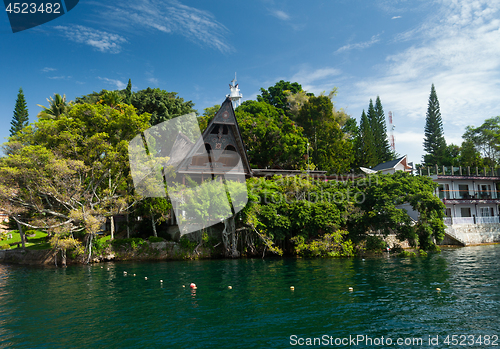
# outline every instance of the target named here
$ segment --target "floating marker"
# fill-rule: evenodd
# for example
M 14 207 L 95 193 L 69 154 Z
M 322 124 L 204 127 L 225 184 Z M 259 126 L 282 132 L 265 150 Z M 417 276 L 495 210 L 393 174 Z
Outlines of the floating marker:
M 191 283 L 190 286 L 193 290 L 194 289 L 196 288 L 196 284 L 195 283 Z
M 133 274 L 134 278 L 136 275 L 137 274 Z
M 107 268 L 108 272 L 110 269 L 111 268 Z
M 353 288 L 351 287 L 349 287 L 349 291 L 353 291 Z
M 145 277 L 145 281 L 146 280 L 149 278 Z
M 182 285 L 183 288 L 185 288 L 185 285 Z
M 295 289 L 294 286 L 290 286 L 290 289 L 293 290 Z
M 160 280 L 160 283 L 163 283 L 163 280 Z
M 440 292 L 442 290 L 440 288 L 436 288 L 436 291 Z
M 103 268 L 103 266 L 100 267 Z
M 228 289 L 232 289 L 232 286 L 228 286 Z

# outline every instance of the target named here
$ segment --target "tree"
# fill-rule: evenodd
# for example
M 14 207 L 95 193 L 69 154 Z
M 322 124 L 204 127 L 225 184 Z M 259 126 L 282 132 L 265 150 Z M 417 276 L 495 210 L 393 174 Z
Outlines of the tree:
M 387 134 L 386 122 L 384 113 L 380 98 L 381 97 L 377 96 L 374 109 L 373 108 L 374 114 L 371 120 L 375 148 L 379 164 L 380 163 L 392 160 L 393 158 Z
M 329 172 L 341 173 L 349 170 L 354 159 L 353 154 L 353 150 L 351 142 L 345 137 L 335 116 L 333 104 L 328 96 L 312 96 L 304 104 L 300 110 L 297 119 L 297 123 L 304 129 L 304 133 L 312 147 L 312 161 L 321 170 L 325 170 Z
M 460 152 L 459 162 L 461 166 L 466 167 L 468 166 L 473 167 L 484 167 L 483 161 L 479 152 L 475 148 L 475 146 L 472 140 L 464 140 L 461 147 Z
M 77 104 L 67 114 L 61 114 L 58 118 L 41 120 L 12 137 L 7 144 L 10 153 L 0 163 L 0 200 L 4 209 L 12 215 L 14 220 L 23 226 L 33 229 L 44 229 L 65 239 L 70 238 L 72 233 L 85 230 L 86 234 L 87 258 L 91 257 L 92 240 L 106 219 L 128 208 L 127 203 L 134 200 L 129 198 L 134 194 L 129 191 L 131 180 L 128 158 L 128 142 L 149 126 L 149 114 L 137 115 L 134 107 L 124 105 L 117 110 L 105 105 Z M 70 246 L 56 239 L 57 246 Z
M 283 114 L 283 111 L 264 102 L 250 101 L 246 101 L 234 111 L 240 128 L 243 140 L 247 148 L 247 152 L 251 166 L 255 168 L 270 168 L 277 167 L 289 169 L 301 169 L 305 168 L 307 161 L 306 157 L 307 151 L 307 140 L 302 133 L 302 128 Z
M 41 105 L 37 105 L 43 109 L 38 115 L 38 119 L 56 119 L 60 117 L 60 116 L 68 111 L 70 107 L 66 101 L 65 95 L 62 96 L 56 93 L 53 98 L 47 99 L 49 103 L 49 108 Z
M 203 132 L 215 116 L 217 112 L 220 108 L 221 107 L 218 103 L 212 107 L 208 107 L 204 109 L 204 114 L 203 112 L 202 116 L 198 117 L 198 121 L 200 128 L 201 132 Z
M 375 153 L 375 149 L 373 135 L 371 128 L 370 122 L 364 110 L 363 111 L 361 117 L 359 130 L 359 134 L 357 138 L 357 147 L 358 151 L 357 156 L 357 161 L 359 166 L 368 167 L 372 167 L 377 165 L 378 161 L 377 157 Z
M 261 93 L 262 94 L 257 96 L 257 102 L 265 102 L 273 106 L 282 110 L 287 116 L 291 116 L 289 114 L 290 108 L 287 101 L 288 94 L 290 93 L 294 94 L 302 91 L 302 87 L 299 83 L 295 82 L 291 83 L 287 81 L 281 80 L 274 85 L 270 87 L 266 90 L 263 88 L 260 89 Z
M 12 136 L 14 135 L 28 125 L 29 121 L 29 118 L 27 106 L 22 88 L 20 88 L 17 97 L 14 111 L 13 118 L 11 122 L 10 135 Z
M 193 112 L 196 112 L 193 101 L 186 101 L 182 98 L 177 96 L 177 92 L 169 92 L 156 88 L 149 88 L 134 93 L 132 94 L 132 104 L 137 110 L 138 114 L 148 113 L 151 114 L 151 118 L 150 122 L 152 126 L 156 125 L 164 121 Z
M 500 116 L 490 118 L 484 121 L 482 125 L 476 128 L 472 126 L 468 126 L 463 136 L 464 140 L 473 144 L 475 149 L 481 153 L 484 165 L 493 167 L 498 164 L 500 157 Z
M 131 79 L 129 79 L 125 92 L 124 103 L 131 105 L 132 89 Z
M 446 154 L 446 142 L 444 136 L 443 127 L 439 104 L 434 84 L 432 84 L 430 93 L 426 118 L 424 148 L 427 154 L 423 155 L 425 165 L 440 165 L 444 162 Z

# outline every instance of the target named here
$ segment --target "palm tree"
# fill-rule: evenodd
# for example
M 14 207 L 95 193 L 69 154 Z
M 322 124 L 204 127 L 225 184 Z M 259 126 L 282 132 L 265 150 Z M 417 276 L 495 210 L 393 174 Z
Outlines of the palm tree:
M 43 109 L 38 115 L 38 119 L 57 119 L 60 115 L 65 113 L 69 110 L 70 104 L 67 103 L 65 95 L 62 96 L 56 93 L 54 96 L 55 98 L 50 97 L 50 100 L 48 97 L 47 100 L 49 103 L 49 108 L 41 105 L 37 105 Z
M 123 97 L 116 91 L 105 91 L 105 93 L 103 94 L 99 103 L 107 105 L 114 109 L 116 109 L 123 100 Z

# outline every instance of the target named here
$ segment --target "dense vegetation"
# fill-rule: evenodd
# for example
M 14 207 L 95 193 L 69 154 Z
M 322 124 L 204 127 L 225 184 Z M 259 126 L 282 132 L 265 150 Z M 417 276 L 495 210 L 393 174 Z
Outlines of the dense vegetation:
M 77 98 L 75 102 L 67 102 L 65 96 L 55 95 L 38 115 L 38 120 L 13 134 L 3 146 L 6 156 L 0 159 L 0 206 L 7 211 L 21 234 L 23 244 L 23 230 L 36 229 L 47 233 L 51 247 L 65 258 L 68 249 L 90 261 L 94 248 L 101 252 L 104 242 L 96 237 L 108 221 L 109 242 L 117 235 L 123 238 L 165 235 L 166 223 L 173 215 L 169 198 L 142 198 L 134 192 L 128 159 L 128 141 L 150 127 L 183 114 L 195 112 L 193 103 L 178 97 L 176 93 L 150 88 L 132 93 L 130 80 L 126 90 L 96 92 Z M 432 194 L 435 186 L 431 180 L 402 173 L 393 175 L 375 176 L 342 182 L 304 176 L 247 179 L 249 202 L 234 220 L 235 243 L 249 255 L 263 253 L 267 251 L 305 256 L 351 256 L 367 248 L 380 248 L 377 238 L 369 237 L 374 233 L 395 233 L 401 239 L 425 249 L 433 249 L 433 239 L 443 238 L 443 204 Z M 253 168 L 318 169 L 330 174 L 357 172 L 358 166 L 371 166 L 394 157 L 388 145 L 384 112 L 379 98 L 369 104 L 368 115 L 363 112 L 360 126 L 341 109 L 336 109 L 332 100 L 337 91 L 317 96 L 302 90 L 300 84 L 281 81 L 274 86 L 262 90 L 256 101 L 245 101 L 235 112 L 251 164 Z M 420 212 L 420 222 L 414 223 L 399 205 L 407 203 Z M 207 109 L 199 118 L 200 127 L 205 127 L 218 110 L 218 105 Z M 203 231 L 199 244 L 208 242 L 207 234 Z M 123 223 L 114 222 L 117 216 L 127 217 Z M 189 202 L 200 206 L 201 215 L 203 202 Z

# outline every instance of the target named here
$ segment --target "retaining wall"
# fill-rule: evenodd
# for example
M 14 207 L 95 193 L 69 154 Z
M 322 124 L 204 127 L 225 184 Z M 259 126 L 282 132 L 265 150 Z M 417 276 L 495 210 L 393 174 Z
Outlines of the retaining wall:
M 500 243 L 500 224 L 495 223 L 493 224 L 463 224 L 448 226 L 445 230 L 446 237 L 439 245 L 456 245 L 454 244 L 472 245 L 490 243 Z

